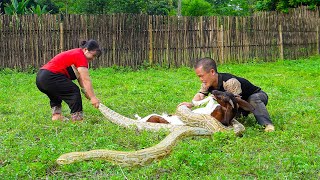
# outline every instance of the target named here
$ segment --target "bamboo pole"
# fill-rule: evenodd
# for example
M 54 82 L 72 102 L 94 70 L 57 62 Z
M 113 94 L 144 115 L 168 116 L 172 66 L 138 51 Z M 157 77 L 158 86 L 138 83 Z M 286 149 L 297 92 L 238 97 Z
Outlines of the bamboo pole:
M 64 33 L 63 24 L 61 21 L 60 26 L 60 51 L 61 53 L 64 49 L 64 35 L 63 37 Z
M 148 26 L 149 40 L 149 64 L 152 65 L 153 63 L 153 36 L 152 32 L 153 34 L 152 29 L 152 16 L 149 16 Z
M 184 15 L 183 20 L 184 24 L 183 25 L 183 29 L 184 33 L 183 38 L 184 36 L 183 41 L 183 48 L 184 50 L 183 55 L 183 59 L 189 59 L 189 61 L 188 62 L 191 67 L 193 66 L 193 62 L 191 58 L 187 58 L 188 56 L 188 42 L 187 37 L 188 33 L 187 28 L 187 22 L 188 22 L 186 17 Z
M 3 20 L 4 16 L 0 16 L 0 42 L 6 42 L 4 41 L 5 37 L 4 37 L 5 35 L 4 34 L 3 27 L 2 27 L 4 23 Z M 5 67 L 4 58 L 4 51 L 3 53 L 2 49 L 0 49 L 0 67 Z
M 224 32 L 223 25 L 221 25 L 220 28 L 220 51 L 221 57 L 220 62 L 223 63 L 224 63 Z
M 116 62 L 116 56 L 115 58 L 116 54 L 116 29 L 115 31 L 116 27 L 116 23 L 115 25 L 116 18 L 113 14 L 112 17 L 112 26 L 113 24 L 112 33 L 112 59 L 113 65 L 114 65 L 118 64 Z
M 171 65 L 171 62 L 170 62 L 172 58 L 170 58 L 170 53 L 169 46 L 170 40 L 169 42 L 170 34 L 170 23 L 169 25 L 170 19 L 168 15 L 166 18 L 167 22 L 167 26 L 165 34 L 167 35 L 165 36 L 166 42 L 166 59 L 168 67 L 172 66 Z
M 203 47 L 204 47 L 203 38 L 204 40 L 203 36 L 204 32 L 203 34 L 203 16 L 200 16 L 200 20 L 199 27 L 200 25 L 199 30 L 199 37 L 200 35 L 199 39 L 200 43 L 199 41 L 199 45 L 196 46 Z M 199 51 L 198 52 L 201 58 L 201 55 L 202 57 L 204 53 L 202 52 L 204 52 L 203 49 L 205 48 L 198 48 Z
M 37 38 L 35 42 L 36 42 L 35 44 L 35 48 L 36 54 L 35 52 L 36 58 L 35 62 L 39 62 L 39 51 L 40 53 L 39 46 L 39 38 Z M 39 37 L 40 35 L 40 31 L 38 30 L 40 30 L 38 21 L 36 20 L 38 19 L 33 18 L 34 20 L 35 26 L 35 30 L 37 30 L 36 33 L 37 31 L 37 35 L 34 37 Z
M 282 27 L 280 24 L 278 28 L 279 28 L 279 47 L 280 59 L 283 60 L 284 58 L 283 46 L 282 31 Z
M 319 26 L 317 26 L 316 29 L 316 37 L 317 47 L 316 45 L 317 49 L 317 54 L 319 55 L 320 54 L 319 43 Z

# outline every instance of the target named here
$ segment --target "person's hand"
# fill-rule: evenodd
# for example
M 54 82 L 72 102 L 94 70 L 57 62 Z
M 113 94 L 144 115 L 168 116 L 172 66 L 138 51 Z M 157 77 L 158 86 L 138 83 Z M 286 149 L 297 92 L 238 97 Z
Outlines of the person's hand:
M 193 106 L 193 104 L 189 102 L 184 102 L 180 103 L 177 107 L 182 106 L 180 105 L 185 105 L 189 108 L 192 108 Z
M 91 103 L 95 108 L 99 108 L 99 106 L 100 102 L 98 98 L 94 97 L 90 99 Z

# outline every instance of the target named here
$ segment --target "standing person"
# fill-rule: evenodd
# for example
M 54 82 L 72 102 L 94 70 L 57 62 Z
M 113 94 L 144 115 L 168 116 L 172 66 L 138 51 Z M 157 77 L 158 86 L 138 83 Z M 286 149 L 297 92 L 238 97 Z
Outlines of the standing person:
M 71 81 L 77 79 L 86 98 L 90 100 L 92 105 L 98 109 L 100 101 L 96 96 L 93 89 L 91 80 L 89 74 L 88 67 L 89 67 L 88 63 L 101 55 L 101 51 L 98 43 L 94 40 L 90 40 L 81 42 L 80 48 L 70 49 L 72 50 L 65 51 L 57 55 L 41 68 L 38 73 L 36 79 L 36 84 L 39 90 L 48 96 L 50 100 L 50 104 L 52 111 L 52 120 L 63 120 L 65 116 L 62 116 L 61 105 L 62 101 L 65 101 L 68 105 L 71 111 L 71 118 L 73 122 L 83 120 L 83 109 L 81 95 L 79 87 Z
M 218 73 L 216 63 L 213 59 L 209 58 L 202 58 L 197 61 L 194 67 L 195 71 L 197 75 L 200 79 L 202 83 L 200 90 L 194 97 L 193 100 L 197 101 L 202 99 L 214 90 L 225 91 L 241 96 L 242 99 L 250 103 L 255 109 L 253 112 L 254 116 L 259 124 L 265 127 L 265 132 L 270 132 L 275 130 L 266 107 L 268 102 L 268 98 L 267 94 L 258 87 L 254 85 L 246 79 L 239 77 L 233 75 L 228 73 Z M 178 105 L 185 105 L 189 108 L 194 107 L 193 103 L 183 102 Z M 250 113 L 241 109 L 240 111 L 243 116 L 246 116 Z

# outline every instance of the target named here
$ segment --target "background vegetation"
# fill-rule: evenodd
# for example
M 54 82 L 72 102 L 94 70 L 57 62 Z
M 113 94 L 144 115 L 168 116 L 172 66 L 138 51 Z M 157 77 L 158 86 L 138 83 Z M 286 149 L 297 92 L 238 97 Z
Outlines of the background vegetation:
M 320 88 L 320 57 L 294 61 L 290 60 L 266 63 L 226 64 L 219 66 L 220 72 L 229 72 L 247 78 L 268 93 L 270 100 L 267 107 L 276 127 L 276 131 L 272 133 L 264 133 L 262 128 L 256 124 L 252 115 L 245 119 L 239 119 L 247 128 L 242 138 L 236 137 L 232 132 L 216 133 L 209 137 L 193 137 L 184 139 L 178 142 L 170 155 L 162 160 L 143 167 L 123 168 L 105 161 L 90 161 L 61 166 L 56 165 L 55 161 L 61 154 L 74 151 L 85 151 L 93 149 L 137 150 L 155 145 L 166 136 L 167 132 L 152 133 L 119 127 L 107 121 L 98 110 L 93 108 L 88 101 L 84 99 L 85 122 L 76 124 L 68 122 L 51 122 L 50 117 L 50 110 L 47 97 L 37 90 L 35 83 L 36 74 L 4 69 L 0 71 L 0 176 L 9 179 L 53 179 L 80 178 L 97 179 L 101 178 L 122 179 L 224 179 L 320 179 L 320 136 L 319 132 L 320 124 L 319 120 Z M 178 103 L 190 100 L 199 88 L 199 81 L 191 68 L 168 69 L 155 67 L 150 67 L 146 64 L 137 71 L 117 67 L 91 70 L 91 74 L 96 93 L 102 102 L 112 109 L 132 119 L 137 112 L 141 116 L 145 116 L 151 113 L 174 113 Z M 69 112 L 67 106 L 63 103 L 63 113 L 68 116 Z
M 68 14 L 102 14 L 125 13 L 129 13 L 157 15 L 172 15 L 195 16 L 201 16 L 220 15 L 224 16 L 228 15 L 237 16 L 250 15 L 254 12 L 259 11 L 275 11 L 288 12 L 288 8 L 295 8 L 299 6 L 309 6 L 310 9 L 314 9 L 318 6 L 320 6 L 320 0 L 80 0 L 82 1 L 74 0 L 3 0 L 0 4 L 0 13 L 13 14 L 41 14 L 50 13 L 55 14 L 59 13 Z

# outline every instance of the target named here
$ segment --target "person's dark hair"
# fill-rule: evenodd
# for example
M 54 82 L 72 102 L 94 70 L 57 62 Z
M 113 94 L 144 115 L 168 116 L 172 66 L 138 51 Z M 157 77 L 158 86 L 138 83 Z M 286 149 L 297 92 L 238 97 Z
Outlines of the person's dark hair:
M 194 64 L 194 69 L 196 69 L 200 67 L 202 67 L 202 69 L 206 72 L 210 72 L 211 69 L 214 69 L 215 72 L 219 72 L 217 70 L 217 66 L 215 60 L 211 59 L 213 58 L 206 57 L 205 58 L 201 58 L 197 60 L 195 66 Z
M 82 41 L 80 44 L 80 46 L 83 50 L 83 48 L 87 48 L 89 52 L 90 51 L 95 51 L 97 52 L 96 57 L 100 57 L 101 53 L 101 52 L 98 42 L 92 39 L 91 39 L 87 41 Z

